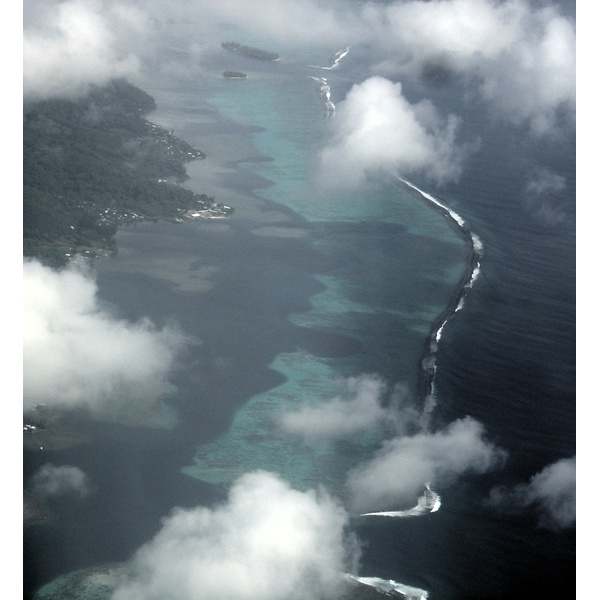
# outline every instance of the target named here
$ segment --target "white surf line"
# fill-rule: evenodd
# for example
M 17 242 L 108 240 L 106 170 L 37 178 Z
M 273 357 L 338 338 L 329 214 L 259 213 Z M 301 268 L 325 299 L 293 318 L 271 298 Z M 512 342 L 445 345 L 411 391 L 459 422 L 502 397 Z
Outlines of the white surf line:
M 324 101 L 329 115 L 330 116 L 335 112 L 336 108 L 334 104 L 331 100 L 331 92 L 330 87 L 326 78 L 320 77 L 308 76 L 312 79 L 320 83 L 320 93 L 321 97 Z
M 327 111 L 329 117 L 333 115 L 336 109 L 335 105 L 331 100 L 331 89 L 327 79 L 323 77 L 317 77 L 309 76 L 314 80 L 320 82 L 320 90 L 321 98 L 324 100 Z M 350 46 L 348 46 L 336 52 L 332 65 L 330 66 L 309 65 L 309 67 L 324 70 L 333 70 L 339 67 L 341 60 L 350 52 Z
M 398 175 L 388 171 L 390 175 L 418 193 L 423 199 L 431 204 L 444 215 L 453 220 L 463 234 L 470 242 L 472 253 L 470 264 L 472 269 L 463 280 L 463 284 L 453 305 L 449 306 L 440 318 L 437 327 L 429 339 L 429 351 L 421 360 L 422 370 L 424 377 L 425 393 L 420 393 L 423 400 L 423 406 L 422 425 L 426 427 L 428 416 L 436 405 L 436 394 L 435 379 L 437 368 L 436 356 L 444 328 L 451 317 L 463 308 L 467 294 L 481 273 L 481 265 L 480 261 L 484 250 L 483 244 L 478 236 L 472 232 L 467 222 L 457 213 L 434 197 Z
M 376 577 L 359 577 L 348 574 L 345 576 L 349 579 L 376 589 L 387 594 L 391 592 L 396 592 L 402 595 L 408 600 L 427 600 L 429 594 L 426 590 L 402 584 L 393 580 L 386 580 Z
M 337 52 L 334 57 L 334 60 L 331 66 L 309 65 L 309 67 L 325 70 L 331 70 L 336 69 L 339 65 L 341 60 L 348 54 L 350 50 L 350 46 L 349 46 Z

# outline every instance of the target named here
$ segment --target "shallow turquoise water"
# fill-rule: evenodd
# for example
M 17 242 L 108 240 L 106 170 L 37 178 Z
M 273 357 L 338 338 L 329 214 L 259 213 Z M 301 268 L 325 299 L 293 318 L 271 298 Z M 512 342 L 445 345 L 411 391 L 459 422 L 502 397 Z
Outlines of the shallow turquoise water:
M 280 472 L 296 486 L 305 488 L 326 482 L 340 491 L 347 469 L 366 457 L 381 441 L 382 432 L 370 432 L 354 442 L 354 447 L 326 444 L 310 447 L 279 432 L 275 423 L 281 412 L 307 402 L 326 401 L 339 393 L 342 378 L 369 372 L 383 372 L 395 382 L 406 383 L 416 398 L 419 355 L 435 321 L 445 309 L 466 268 L 468 248 L 456 229 L 426 202 L 391 182 L 375 179 L 367 188 L 353 192 L 320 191 L 312 183 L 316 158 L 328 134 L 329 121 L 316 82 L 309 77 L 315 74 L 296 54 L 293 64 L 246 65 L 247 80 L 227 81 L 217 71 L 204 74 L 202 95 L 194 90 L 166 88 L 166 93 L 154 90 L 159 109 L 156 119 L 164 125 L 178 124 L 178 134 L 207 152 L 207 161 L 193 164 L 188 171 L 192 179 L 185 185 L 200 192 L 210 182 L 219 196 L 225 195 L 237 209 L 230 223 L 253 221 L 260 235 L 289 235 L 291 218 L 276 209 L 278 204 L 292 210 L 297 221 L 294 231 L 314 237 L 313 247 L 341 266 L 314 265 L 315 277 L 324 287 L 310 299 L 310 310 L 290 313 L 287 319 L 295 325 L 316 331 L 324 328 L 342 333 L 360 342 L 362 352 L 343 358 L 317 356 L 303 349 L 279 354 L 268 367 L 286 378 L 284 384 L 249 398 L 237 411 L 227 433 L 209 444 L 200 446 L 195 457 L 181 472 L 210 483 L 226 484 L 248 470 L 262 468 Z M 370 232 L 326 233 L 332 223 L 365 223 Z M 246 196 L 237 181 L 251 181 L 256 174 L 269 183 Z M 381 234 L 376 223 L 394 224 L 397 228 Z M 314 227 L 324 227 L 322 235 L 314 235 Z M 261 198 L 277 204 L 261 205 Z

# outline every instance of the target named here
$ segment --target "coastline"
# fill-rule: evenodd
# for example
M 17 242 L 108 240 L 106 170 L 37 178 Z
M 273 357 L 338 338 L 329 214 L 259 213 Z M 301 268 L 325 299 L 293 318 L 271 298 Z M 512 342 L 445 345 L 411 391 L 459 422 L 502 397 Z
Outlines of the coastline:
M 93 89 L 81 100 L 41 101 L 29 105 L 24 116 L 24 126 L 23 255 L 57 268 L 64 267 L 77 255 L 90 261 L 116 253 L 115 233 L 123 225 L 161 219 L 179 222 L 193 211 L 203 214 L 231 214 L 232 208 L 216 202 L 202 191 L 195 193 L 181 186 L 189 177 L 187 169 L 189 164 L 206 159 L 206 154 L 186 141 L 174 135 L 174 130 L 165 128 L 145 118 L 156 109 L 156 100 L 142 89 L 124 80 L 116 80 L 104 86 Z M 85 116 L 96 104 L 103 108 L 101 128 Z M 58 167 L 53 163 L 49 147 L 66 156 Z

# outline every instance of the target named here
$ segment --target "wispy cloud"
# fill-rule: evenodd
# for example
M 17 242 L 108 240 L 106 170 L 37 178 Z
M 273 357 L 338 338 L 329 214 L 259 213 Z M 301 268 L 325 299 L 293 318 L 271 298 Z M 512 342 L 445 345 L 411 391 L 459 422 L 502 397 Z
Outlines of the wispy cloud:
M 523 194 L 524 198 L 524 203 L 528 210 L 541 222 L 549 226 L 555 226 L 563 224 L 569 220 L 568 213 L 563 196 L 567 186 L 565 177 L 552 172 L 546 168 L 540 168 L 535 171 L 527 183 Z
M 101 304 L 97 295 L 97 286 L 90 272 L 73 266 L 61 271 L 55 271 L 34 260 L 26 260 L 23 267 L 24 332 L 23 355 L 24 407 L 29 408 L 42 402 L 52 406 L 70 407 L 85 406 L 100 415 L 126 408 L 133 411 L 143 407 L 149 407 L 170 390 L 168 376 L 177 353 L 184 342 L 184 336 L 174 327 L 156 328 L 148 319 L 133 323 L 113 316 Z
M 48 463 L 39 468 L 28 483 L 29 491 L 37 498 L 43 500 L 68 495 L 74 495 L 82 498 L 87 496 L 91 491 L 91 485 L 87 476 L 80 468 L 69 465 L 56 466 L 52 464 Z
M 481 474 L 502 466 L 507 454 L 485 439 L 484 425 L 469 417 L 453 422 L 442 430 L 434 432 L 422 432 L 412 436 L 399 436 L 385 442 L 375 456 L 349 473 L 347 483 L 354 508 L 360 512 L 394 508 L 400 503 L 410 501 L 417 497 L 426 482 L 435 486 L 448 484 L 465 473 Z
M 117 77 L 128 77 L 136 74 L 140 67 L 142 57 L 152 45 L 150 37 L 152 29 L 150 16 L 143 10 L 124 3 L 112 3 L 99 0 L 70 0 L 63 2 L 44 2 L 27 0 L 24 13 L 23 58 L 23 93 L 26 100 L 42 100 L 50 98 L 74 98 L 86 94 L 92 84 L 102 85 Z
M 205 23 L 202 27 L 209 26 L 212 32 L 221 28 L 225 24 L 244 29 L 262 37 L 286 44 L 339 44 L 347 41 L 349 37 L 362 37 L 364 29 L 358 13 L 349 8 L 346 2 L 333 1 L 325 4 L 314 0 L 264 0 L 261 4 L 261 10 L 257 11 L 253 4 L 240 0 L 207 0 L 192 7 L 193 14 Z
M 528 483 L 519 484 L 513 487 L 497 487 L 492 490 L 489 499 L 489 504 L 502 510 L 521 511 L 529 507 L 535 507 L 539 514 L 540 526 L 553 529 L 571 527 L 575 525 L 576 517 L 576 457 L 560 460 L 547 466 L 531 478 Z
M 137 552 L 130 565 L 129 576 L 113 594 L 113 600 L 143 600 L 173 597 L 174 589 L 179 600 L 265 600 L 283 598 L 294 600 L 335 598 L 342 574 L 354 568 L 357 557 L 357 546 L 346 531 L 348 516 L 342 507 L 325 492 L 295 490 L 277 476 L 266 472 L 254 472 L 243 475 L 232 487 L 226 502 L 213 508 L 176 509 L 164 522 L 158 534 Z
M 313 405 L 304 405 L 297 410 L 285 412 L 281 417 L 280 425 L 287 432 L 301 437 L 308 443 L 323 440 L 330 440 L 346 437 L 362 431 L 379 428 L 396 433 L 417 427 L 419 415 L 417 410 L 409 404 L 407 392 L 400 386 L 396 386 L 393 390 L 389 390 L 387 384 L 376 375 L 365 375 L 360 377 L 350 378 L 345 383 L 347 394 Z

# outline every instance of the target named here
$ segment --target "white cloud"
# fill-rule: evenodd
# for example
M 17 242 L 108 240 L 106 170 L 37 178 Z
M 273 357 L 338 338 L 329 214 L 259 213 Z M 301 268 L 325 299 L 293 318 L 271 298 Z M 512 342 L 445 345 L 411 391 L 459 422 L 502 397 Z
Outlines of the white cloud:
M 280 422 L 281 426 L 286 432 L 300 436 L 308 443 L 325 439 L 329 440 L 346 437 L 359 432 L 376 428 L 391 429 L 394 433 L 416 426 L 419 416 L 417 410 L 407 404 L 407 392 L 398 386 L 390 393 L 386 384 L 378 376 L 366 375 L 348 379 L 345 383 L 349 397 L 339 396 L 327 401 L 313 405 L 303 405 L 300 409 L 283 413 Z
M 511 488 L 501 487 L 494 488 L 490 496 L 489 503 L 493 506 L 520 510 L 526 507 L 535 506 L 539 512 L 540 518 L 540 526 L 548 528 L 565 528 L 574 526 L 576 519 L 576 457 L 560 460 L 547 466 L 531 478 L 529 483 L 517 485 Z
M 42 466 L 32 477 L 29 483 L 29 487 L 32 494 L 36 497 L 42 499 L 52 498 L 65 495 L 75 495 L 82 498 L 88 495 L 91 490 L 90 483 L 86 474 L 78 467 L 67 465 L 57 466 L 49 463 Z
M 494 56 L 510 47 L 515 37 L 515 31 L 527 10 L 524 4 L 517 2 L 492 2 L 488 0 L 439 0 L 435 2 L 417 1 L 394 2 L 382 7 L 368 6 L 364 12 L 365 19 L 376 32 L 382 33 L 382 27 L 388 35 L 388 39 L 380 38 L 383 44 L 388 44 L 388 49 L 394 49 L 400 46 L 415 58 L 437 55 L 441 53 L 448 54 L 450 59 L 459 66 L 465 65 L 476 54 L 483 58 Z
M 129 576 L 115 592 L 112 600 L 162 600 L 173 598 L 180 600 L 261 600 L 278 599 L 303 600 L 335 597 L 342 573 L 353 568 L 356 558 L 354 542 L 346 536 L 347 515 L 341 506 L 324 492 L 295 490 L 275 475 L 264 472 L 253 472 L 242 476 L 231 488 L 227 502 L 214 508 L 177 509 L 166 519 L 157 535 L 137 552 L 131 563 Z
M 184 336 L 176 329 L 168 326 L 159 331 L 148 319 L 133 323 L 116 318 L 102 308 L 97 295 L 97 287 L 89 271 L 79 269 L 73 266 L 57 272 L 33 260 L 26 260 L 23 266 L 24 333 L 23 338 L 23 388 L 25 409 L 42 402 L 49 405 L 66 407 L 87 406 L 95 412 L 105 414 L 122 410 L 135 411 L 141 407 L 149 407 L 170 390 L 167 378 L 178 350 L 184 342 Z
M 556 6 L 536 7 L 522 0 L 499 2 L 489 0 L 444 0 L 434 2 L 416 1 L 392 3 L 382 8 L 369 6 L 362 15 L 374 33 L 373 43 L 380 55 L 382 72 L 419 73 L 427 63 L 443 63 L 444 67 L 466 76 L 467 90 L 474 90 L 491 105 L 496 113 L 517 124 L 527 123 L 536 134 L 551 132 L 564 109 L 574 118 L 575 100 L 575 21 L 561 14 Z
M 438 183 L 458 180 L 461 173 L 461 165 L 467 153 L 466 148 L 458 145 L 455 139 L 460 120 L 452 114 L 444 120 L 426 99 L 417 104 L 410 104 L 403 95 L 401 84 L 391 82 L 383 77 L 373 77 L 360 84 L 354 86 L 340 104 L 335 117 L 332 121 L 332 140 L 320 154 L 320 176 L 326 184 L 337 186 L 357 186 L 363 183 L 369 172 L 381 169 L 392 170 L 406 176 L 417 172 Z
M 447 483 L 467 472 L 481 474 L 502 465 L 506 454 L 484 439 L 484 427 L 470 416 L 452 423 L 443 430 L 431 433 L 423 432 L 410 437 L 399 437 L 386 441 L 373 459 L 361 465 L 349 473 L 347 484 L 354 507 L 361 512 L 393 508 L 419 495 L 425 483 L 435 485 Z
M 351 37 L 361 35 L 362 28 L 357 13 L 348 10 L 347 3 L 331 2 L 325 4 L 311 0 L 262 0 L 260 12 L 253 3 L 237 0 L 207 0 L 199 5 L 198 14 L 213 24 L 226 23 L 251 31 L 255 34 L 268 37 L 276 42 L 309 44 L 344 43 Z
M 138 72 L 142 55 L 153 45 L 150 36 L 152 30 L 150 17 L 145 11 L 125 4 L 111 3 L 100 0 L 69 0 L 62 2 L 39 3 L 28 0 L 24 12 L 23 59 L 23 93 L 26 100 L 41 100 L 51 98 L 74 98 L 85 94 L 92 84 L 104 85 L 116 77 L 130 77 Z
M 426 65 L 436 64 L 462 75 L 467 96 L 475 93 L 493 107 L 493 113 L 517 123 L 527 123 L 536 134 L 552 131 L 563 109 L 574 117 L 575 99 L 575 22 L 553 5 L 533 5 L 523 0 L 444 0 L 433 2 L 418 0 L 380 4 L 336 2 L 322 3 L 312 0 L 265 0 L 257 12 L 253 3 L 239 0 L 173 1 L 70 0 L 48 2 L 25 0 L 23 37 L 24 92 L 26 99 L 76 96 L 86 92 L 90 84 L 103 84 L 118 76 L 132 77 L 147 65 L 147 57 L 158 58 L 159 36 L 169 35 L 169 23 L 185 23 L 190 36 L 190 48 L 216 48 L 228 31 L 237 29 L 241 35 L 264 40 L 265 43 L 310 46 L 320 53 L 350 44 L 371 64 L 372 73 L 411 76 L 421 73 Z M 455 124 L 448 122 L 444 126 L 451 138 Z M 153 64 L 152 69 L 161 69 L 160 64 Z M 443 176 L 453 178 L 456 173 Z

